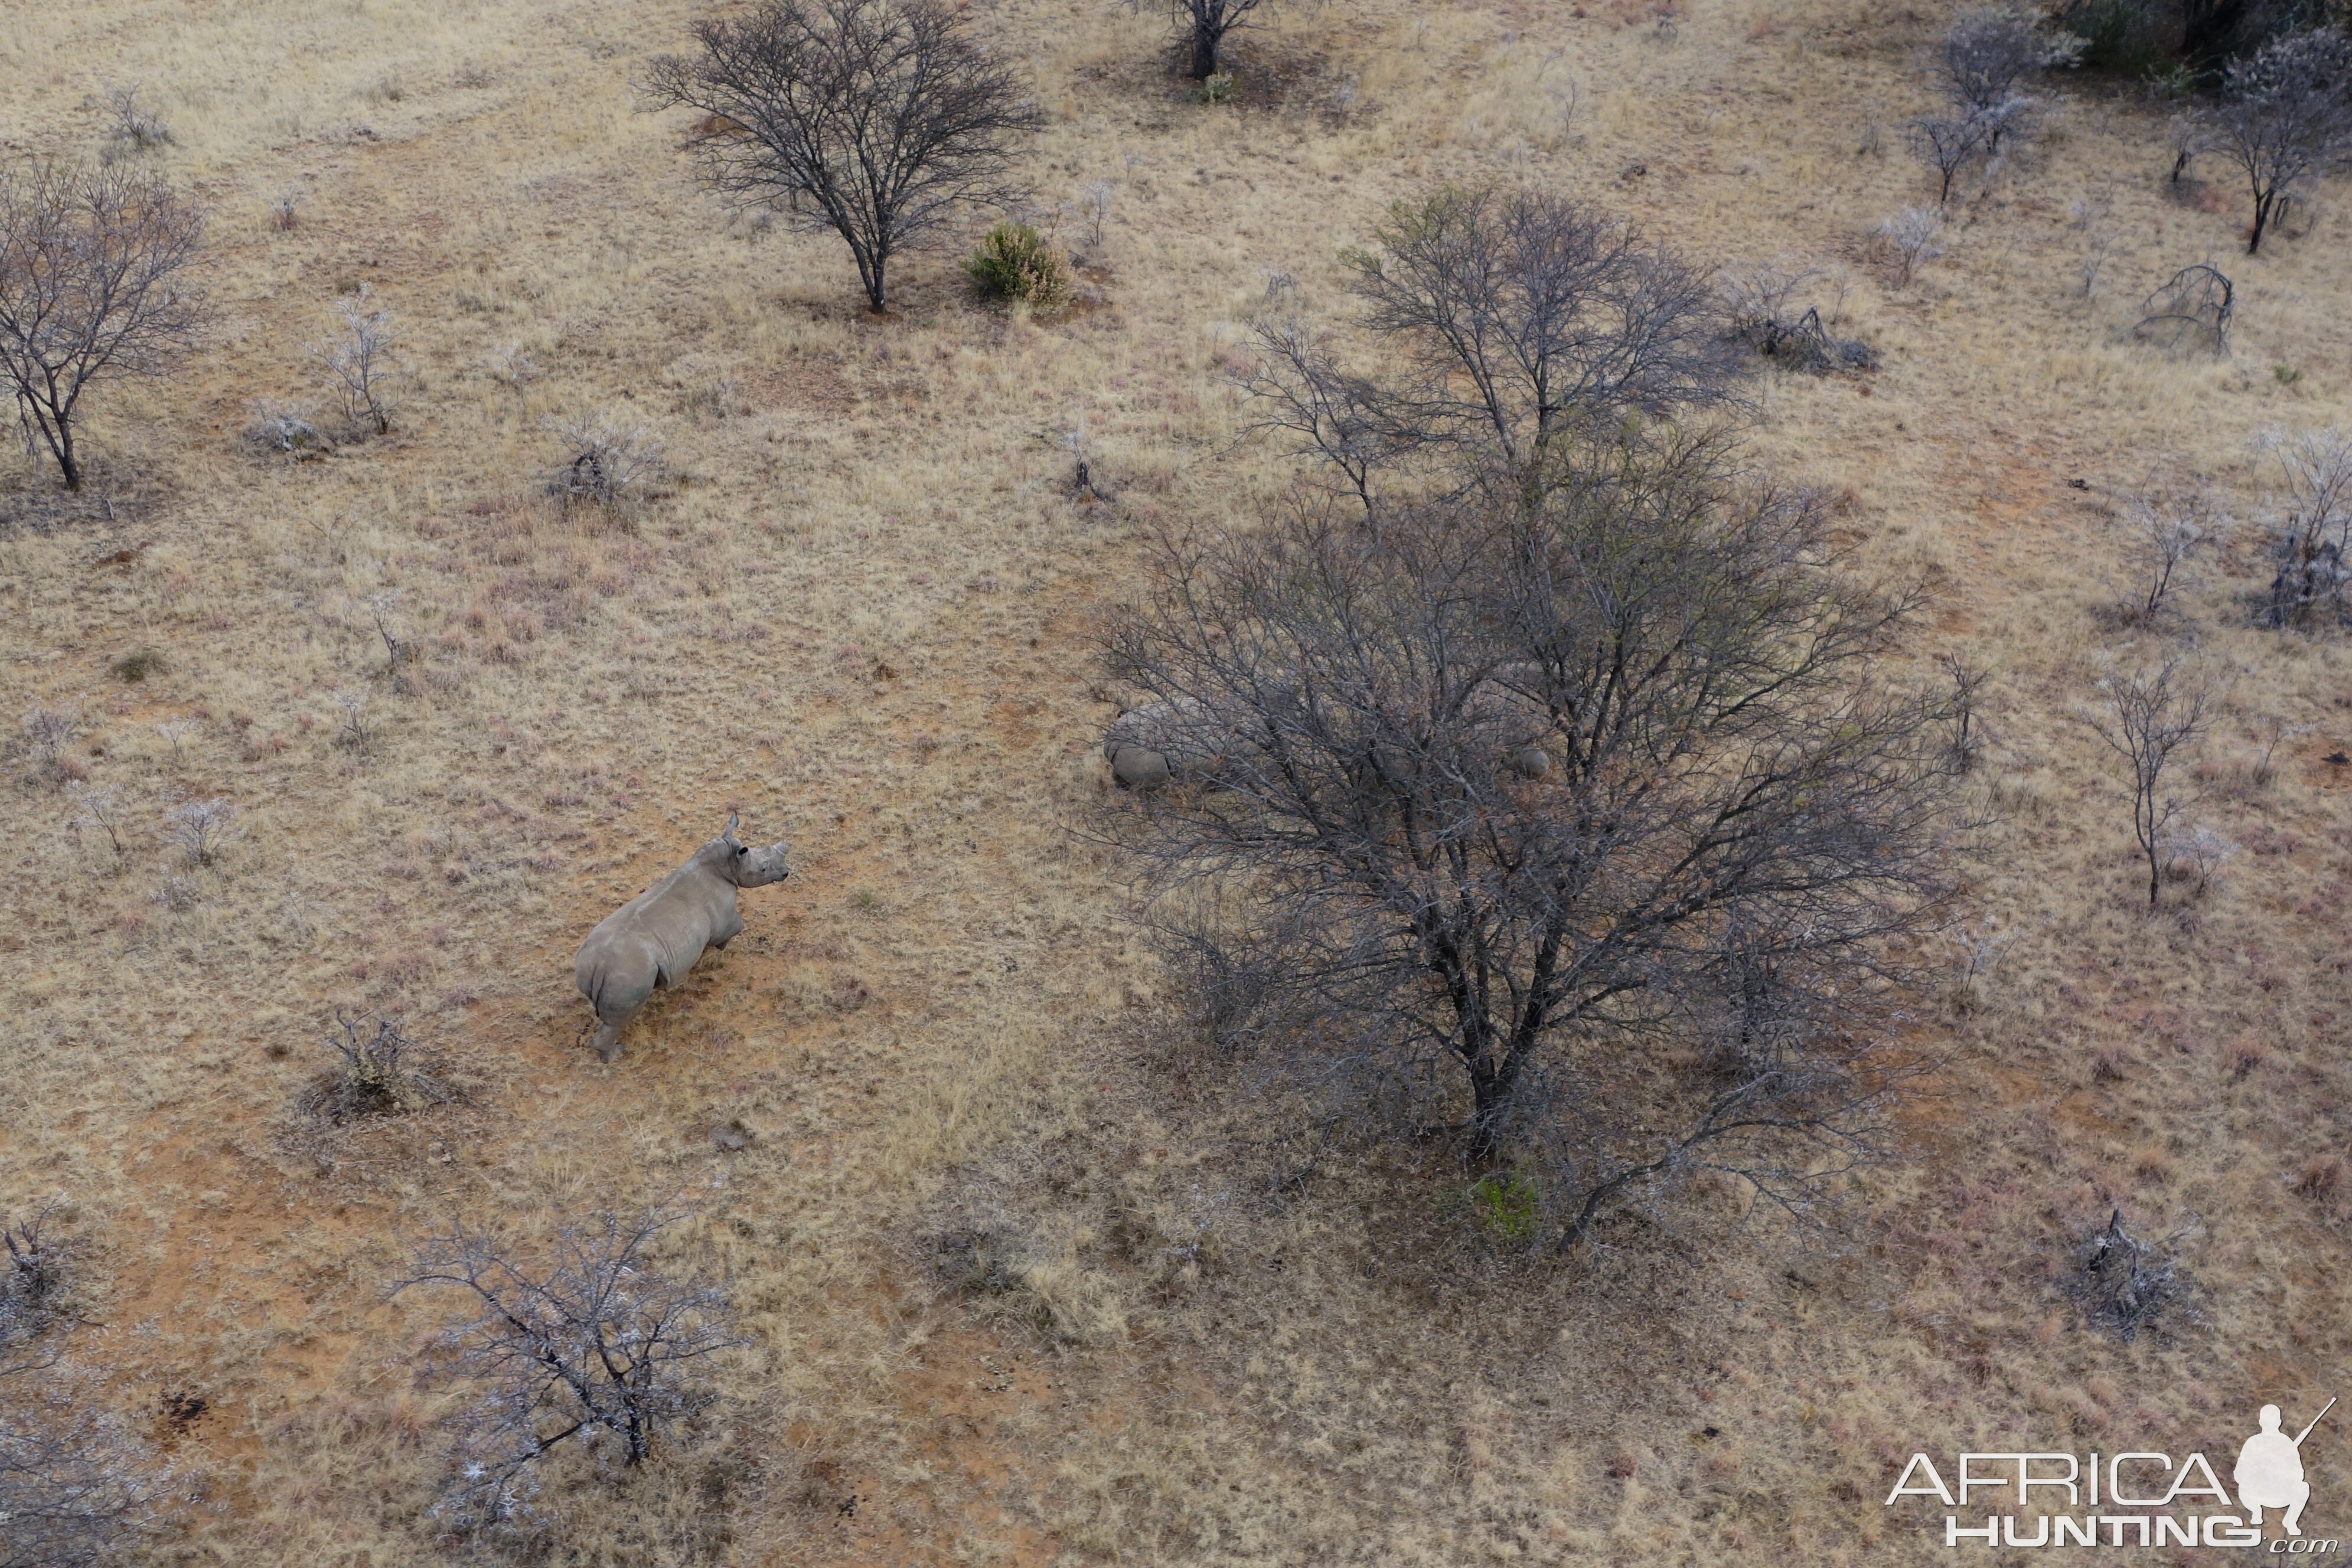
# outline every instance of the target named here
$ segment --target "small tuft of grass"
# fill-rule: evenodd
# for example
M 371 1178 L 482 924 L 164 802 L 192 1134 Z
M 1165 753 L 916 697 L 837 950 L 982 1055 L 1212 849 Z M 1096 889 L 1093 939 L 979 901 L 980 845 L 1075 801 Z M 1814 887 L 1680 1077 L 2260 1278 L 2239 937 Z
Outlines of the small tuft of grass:
M 112 662 L 111 672 L 117 679 L 126 684 L 135 685 L 142 682 L 151 675 L 163 674 L 170 668 L 168 657 L 159 650 L 141 649 L 125 653 Z

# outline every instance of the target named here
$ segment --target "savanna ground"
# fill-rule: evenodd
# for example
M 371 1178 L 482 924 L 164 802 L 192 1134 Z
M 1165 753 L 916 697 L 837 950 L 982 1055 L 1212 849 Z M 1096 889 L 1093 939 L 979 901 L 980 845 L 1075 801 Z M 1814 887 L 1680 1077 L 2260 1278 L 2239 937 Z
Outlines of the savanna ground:
M 2091 80 L 2064 83 L 2032 150 L 1956 200 L 1948 253 L 1901 287 L 1868 250 L 1877 220 L 1932 193 L 1899 141 L 1938 6 L 1695 0 L 1664 26 L 1629 5 L 1299 5 L 1235 44 L 1234 102 L 1191 101 L 1155 13 L 1013 0 L 982 12 L 1051 116 L 1026 162 L 1045 208 L 1112 183 L 1100 247 L 1067 215 L 1092 294 L 1051 319 L 978 308 L 948 251 L 906 266 L 891 319 L 866 317 L 841 246 L 725 215 L 695 188 L 667 119 L 635 112 L 630 77 L 698 13 L 687 4 L 100 1 L 0 17 L 0 150 L 88 154 L 105 134 L 101 88 L 136 80 L 176 140 L 148 157 L 207 204 L 212 340 L 176 380 L 105 395 L 92 503 L 63 507 L 28 461 L 0 485 L 0 647 L 8 711 L 82 705 L 67 766 L 131 808 L 121 863 L 21 746 L 6 783 L 0 1206 L 66 1194 L 84 1259 L 82 1353 L 174 1463 L 188 1507 L 154 1562 L 387 1567 L 442 1560 L 424 1507 L 446 1391 L 419 1381 L 410 1353 L 449 1303 L 387 1291 L 415 1239 L 458 1216 L 531 1233 L 598 1207 L 677 1199 L 698 1213 L 677 1246 L 728 1280 L 750 1334 L 715 1425 L 617 1491 L 560 1477 L 537 1544 L 575 1563 L 1893 1562 L 1931 1556 L 1930 1513 L 1880 1505 L 1912 1450 L 2152 1448 L 2232 1456 L 2263 1400 L 2315 1409 L 2344 1350 L 2351 1084 L 2342 932 L 2352 874 L 2352 664 L 2342 641 L 2255 629 L 2275 488 L 2257 433 L 2343 420 L 2352 375 L 2352 227 L 2333 188 L 2257 259 L 2241 257 L 2238 189 L 2167 191 L 2160 114 Z M 1338 317 L 1336 255 L 1396 199 L 1443 181 L 1539 181 L 1634 218 L 1709 266 L 1788 256 L 1842 273 L 1820 298 L 1884 357 L 1867 376 L 1755 379 L 1757 461 L 1831 491 L 1872 569 L 1933 589 L 1908 654 L 1960 651 L 1993 666 L 1982 800 L 1996 815 L 1968 909 L 2002 958 L 1918 1016 L 1911 1044 L 1947 1063 L 1904 1113 L 1912 1159 L 1862 1181 L 1842 1233 L 1802 1239 L 1735 1223 L 1727 1196 L 1686 1221 L 1554 1261 L 1475 1223 L 1446 1160 L 1361 1145 L 1198 1052 L 1086 820 L 1113 801 L 1093 743 L 1116 709 L 1097 651 L 1106 610 L 1136 591 L 1140 528 L 1247 514 L 1293 481 L 1229 381 L 1273 270 Z M 609 1069 L 584 1050 L 569 955 L 590 924 L 719 828 L 794 844 L 794 880 L 745 897 L 746 936 L 645 1015 Z M 2117 765 L 2084 724 L 2099 673 L 2179 647 L 2224 680 L 2194 812 L 2242 848 L 2213 890 L 2143 908 Z M 257 399 L 300 397 L 333 300 L 363 284 L 394 312 L 422 378 L 394 434 L 303 465 L 255 459 L 237 435 Z M 2116 497 L 2163 462 L 2208 475 L 2245 525 L 2153 631 L 2123 628 Z M 336 1005 L 401 1014 L 467 1091 L 463 1103 L 333 1130 L 296 1112 Z M 2129 1344 L 2093 1329 L 2062 1288 L 2085 1235 L 2117 1205 L 2144 1236 L 2173 1234 L 2190 1297 Z M 663 492 L 613 515 L 542 499 L 551 417 L 602 410 L 656 430 L 674 467 Z M 2141 295 L 2208 257 L 2239 281 L 2233 352 L 2172 359 L 2127 339 Z M 165 845 L 171 803 L 231 799 L 246 834 L 205 869 Z M 2352 1446 L 2325 1427 L 2308 1447 L 2320 1534 L 2341 1529 Z M 2071 203 L 2090 197 L 2120 236 L 2087 299 Z M 1080 427 L 1112 499 L 1074 500 L 1066 434 Z M 390 670 L 369 603 L 384 593 L 418 661 Z M 2299 727 L 2258 770 L 2266 720 Z

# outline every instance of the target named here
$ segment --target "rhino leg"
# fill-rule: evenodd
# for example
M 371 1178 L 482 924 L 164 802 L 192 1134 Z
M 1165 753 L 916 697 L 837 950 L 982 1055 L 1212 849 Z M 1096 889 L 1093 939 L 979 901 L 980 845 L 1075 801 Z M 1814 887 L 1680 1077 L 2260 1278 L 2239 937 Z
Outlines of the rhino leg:
M 580 990 L 590 999 L 601 1024 L 593 1043 L 600 1057 L 608 1063 L 622 1055 L 621 1035 L 627 1023 L 662 981 L 660 972 L 650 954 L 608 951 L 583 956 L 577 973 Z
M 621 1040 L 622 1031 L 627 1020 L 627 1014 L 613 1018 L 604 1018 L 592 1043 L 603 1062 L 611 1063 L 623 1054 Z

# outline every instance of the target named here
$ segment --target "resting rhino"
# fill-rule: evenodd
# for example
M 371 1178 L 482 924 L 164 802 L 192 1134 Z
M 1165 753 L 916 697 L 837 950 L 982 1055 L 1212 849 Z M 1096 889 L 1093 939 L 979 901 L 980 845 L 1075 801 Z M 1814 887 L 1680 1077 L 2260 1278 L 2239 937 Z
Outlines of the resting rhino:
M 602 1024 L 593 1043 L 605 1062 L 620 1056 L 623 1028 L 656 989 L 679 983 L 709 946 L 722 948 L 744 929 L 736 907 L 739 890 L 767 885 L 788 878 L 787 844 L 781 841 L 759 849 L 747 848 L 736 841 L 737 816 L 731 813 L 722 835 L 702 845 L 687 862 L 601 922 L 583 941 L 574 959 L 578 989 L 591 1001 Z

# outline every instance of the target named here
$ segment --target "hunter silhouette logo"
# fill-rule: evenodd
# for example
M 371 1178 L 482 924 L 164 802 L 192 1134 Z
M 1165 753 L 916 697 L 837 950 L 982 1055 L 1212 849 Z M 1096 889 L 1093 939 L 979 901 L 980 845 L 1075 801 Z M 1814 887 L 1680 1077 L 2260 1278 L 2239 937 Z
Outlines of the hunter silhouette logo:
M 2250 1525 L 2260 1527 L 2263 1508 L 2284 1509 L 2282 1523 L 2288 1537 L 2300 1536 L 2299 1519 L 2312 1490 L 2304 1474 L 2301 1445 L 2336 1402 L 2332 1396 L 2325 1408 L 2291 1440 L 2280 1429 L 2282 1414 L 2276 1405 L 2264 1405 L 2259 1413 L 2260 1430 L 2244 1442 L 2232 1474 L 2241 1507 L 2247 1511 Z
M 2267 1542 L 2267 1555 L 2334 1555 L 2343 1548 L 2340 1541 L 2305 1539 L 2300 1521 L 2314 1491 L 2305 1469 L 2305 1442 L 2338 1402 L 2333 1397 L 2297 1433 L 2286 1432 L 2279 1406 L 2266 1404 L 2258 1410 L 2256 1431 L 2242 1442 L 2227 1487 L 2203 1453 L 2190 1453 L 2180 1458 L 2148 1448 L 2083 1455 L 2059 1450 L 1962 1452 L 1949 1484 L 1927 1453 L 1914 1453 L 1885 1500 L 1889 1508 L 1907 1498 L 1935 1499 L 1946 1507 L 1942 1535 L 1948 1548 L 1982 1542 L 1986 1547 L 2264 1547 L 2264 1513 L 2277 1510 L 2281 1536 Z

